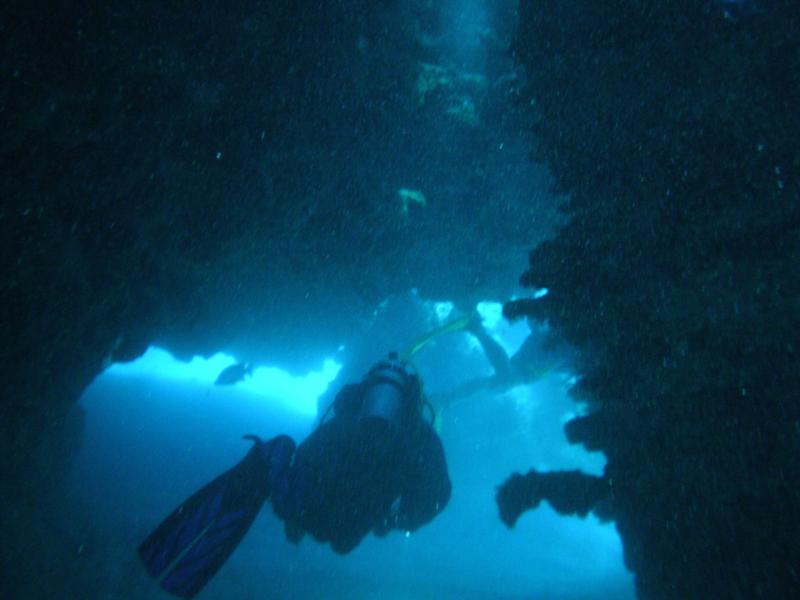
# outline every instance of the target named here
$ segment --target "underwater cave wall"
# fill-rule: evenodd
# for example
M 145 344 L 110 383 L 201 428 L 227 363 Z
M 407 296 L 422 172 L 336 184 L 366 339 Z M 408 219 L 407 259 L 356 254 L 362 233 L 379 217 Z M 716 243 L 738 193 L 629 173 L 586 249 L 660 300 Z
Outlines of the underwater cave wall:
M 487 160 L 488 149 L 502 147 L 508 136 L 497 132 L 499 107 L 507 108 L 502 72 L 464 73 L 445 60 L 438 42 L 442 26 L 436 5 L 422 0 L 177 2 L 27 2 L 12 0 L 0 7 L 0 125 L 0 170 L 4 183 L 0 215 L 0 337 L 4 346 L 0 372 L 0 469 L 20 464 L 41 431 L 63 415 L 96 374 L 112 361 L 132 360 L 154 342 L 183 357 L 221 350 L 301 371 L 314 367 L 388 295 L 416 285 L 424 295 L 471 302 L 510 291 L 514 256 L 549 226 L 542 205 L 515 203 L 495 183 L 508 180 L 503 154 Z M 420 189 L 428 201 L 409 204 L 398 192 Z M 503 50 L 494 48 L 495 69 L 502 69 Z
M 22 465 L 42 430 L 63 416 L 92 378 L 112 361 L 133 359 L 157 341 L 182 354 L 218 351 L 239 331 L 260 328 L 266 348 L 281 341 L 284 358 L 292 352 L 286 340 L 301 340 L 307 353 L 336 344 L 335 333 L 347 327 L 347 316 L 331 298 L 372 302 L 386 296 L 384 266 L 411 231 L 375 208 L 376 173 L 359 173 L 355 156 L 343 167 L 348 148 L 394 123 L 413 86 L 417 58 L 413 39 L 388 2 L 119 2 L 12 2 L 0 9 L 0 41 L 3 84 L 0 88 L 0 168 L 4 184 L 0 216 L 0 338 L 3 344 L 0 384 L 0 463 L 5 473 Z M 384 41 L 360 55 L 356 45 L 360 36 Z M 316 310 L 328 326 L 323 330 L 307 316 Z M 353 260 L 356 249 L 372 249 Z M 337 268 L 336 282 L 324 274 Z
M 514 52 L 529 78 L 524 100 L 530 104 L 536 158 L 552 169 L 558 191 L 570 196 L 566 208 L 570 221 L 555 239 L 533 249 L 522 285 L 549 288 L 543 300 L 507 303 L 505 315 L 545 318 L 584 353 L 583 376 L 577 392 L 595 411 L 566 425 L 569 437 L 607 454 L 614 517 L 624 541 L 626 564 L 635 572 L 638 594 L 644 599 L 792 597 L 800 587 L 800 333 L 800 6 L 794 1 L 735 3 L 690 0 L 657 2 L 625 0 L 616 2 L 523 0 Z
M 367 200 L 375 180 L 341 168 L 343 150 L 397 118 L 394 110 L 407 100 L 401 92 L 390 94 L 401 80 L 412 90 L 417 57 L 407 31 L 389 26 L 395 19 L 389 2 L 259 2 L 26 2 L 11 0 L 0 7 L 0 175 L 4 183 L 0 208 L 0 477 L 6 539 L 0 558 L 3 573 L 16 574 L 2 582 L 2 597 L 52 597 L 63 593 L 76 548 L 52 543 L 63 536 L 48 512 L 61 501 L 61 483 L 82 435 L 82 417 L 72 407 L 92 379 L 113 361 L 132 360 L 157 341 L 182 354 L 218 351 L 240 330 L 259 326 L 273 335 L 263 345 L 279 340 L 302 339 L 311 352 L 330 346 L 347 319 L 330 298 L 362 283 L 362 296 L 371 301 L 384 294 L 374 275 L 390 254 L 368 237 L 386 232 L 368 227 L 383 218 Z M 368 261 L 341 267 L 336 281 L 322 274 L 362 245 L 376 246 Z M 386 42 L 354 62 L 358 35 L 380 36 Z M 20 555 L 32 565 L 47 565 L 48 576 L 31 576 Z M 328 326 L 323 332 L 307 316 L 317 309 Z M 387 234 L 400 237 L 396 218 Z M 363 228 L 354 229 L 350 215 L 357 215 Z M 257 307 L 254 314 L 241 314 L 245 306 Z

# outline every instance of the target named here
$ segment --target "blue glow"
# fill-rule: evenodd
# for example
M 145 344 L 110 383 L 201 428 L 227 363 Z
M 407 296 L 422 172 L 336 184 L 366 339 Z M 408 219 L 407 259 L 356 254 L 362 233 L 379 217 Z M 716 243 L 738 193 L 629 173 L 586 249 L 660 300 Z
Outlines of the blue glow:
M 326 359 L 320 371 L 313 371 L 302 377 L 292 375 L 283 370 L 276 367 L 260 367 L 253 370 L 252 376 L 237 384 L 236 388 L 258 395 L 279 396 L 285 402 L 304 414 L 317 415 L 317 399 L 326 389 L 336 376 L 341 368 L 340 364 L 331 359 Z
M 294 376 L 279 368 L 266 366 L 254 368 L 252 374 L 233 386 L 223 386 L 249 395 L 273 402 L 279 402 L 301 413 L 308 415 L 317 415 L 317 399 L 325 390 L 341 369 L 341 365 L 331 359 L 326 359 L 320 370 L 311 372 L 304 376 Z M 221 371 L 238 362 L 236 358 L 228 354 L 218 353 L 208 358 L 196 356 L 188 362 L 178 360 L 167 351 L 156 347 L 150 347 L 138 360 L 128 363 L 116 363 L 105 372 L 110 375 L 125 377 L 144 377 L 156 379 L 169 380 L 215 388 L 213 384 Z
M 503 303 L 483 301 L 477 304 L 477 310 L 481 317 L 483 326 L 503 348 L 509 356 L 513 355 L 520 347 L 530 333 L 530 328 L 524 319 L 511 323 L 504 318 L 502 312 Z M 476 349 L 480 347 L 479 343 L 473 338 L 472 342 Z
M 454 309 L 454 304 L 451 302 L 435 302 L 434 305 L 434 310 L 437 320 L 441 323 L 447 320 L 451 316 Z
M 106 372 L 111 375 L 132 376 L 146 376 L 161 379 L 170 379 L 191 382 L 212 384 L 222 370 L 236 363 L 236 359 L 228 354 L 218 353 L 208 359 L 198 356 L 193 357 L 191 361 L 185 362 L 179 360 L 166 350 L 156 347 L 149 347 L 145 354 L 136 360 L 128 363 L 114 363 Z
M 463 589 L 488 590 L 487 597 L 567 597 L 561 592 L 599 588 L 586 598 L 633 598 L 633 579 L 624 568 L 621 542 L 613 523 L 601 523 L 591 514 L 585 519 L 558 516 L 546 502 L 523 515 L 512 532 L 499 525 L 491 489 L 513 472 L 577 469 L 600 476 L 607 461 L 602 453 L 587 453 L 583 446 L 567 444 L 562 424 L 583 410 L 567 393 L 578 377 L 570 372 L 551 371 L 532 382 L 468 397 L 452 403 L 443 414 L 440 435 L 446 450 L 454 493 L 448 508 L 430 524 L 410 536 L 367 537 L 346 561 L 323 546 L 307 543 L 290 547 L 282 538 L 282 524 L 270 515 L 263 517 L 233 558 L 237 568 L 222 571 L 213 584 L 219 589 L 239 589 L 243 581 L 261 582 L 265 569 L 286 573 L 288 585 L 317 586 L 319 597 L 326 597 L 318 573 L 337 583 L 360 581 L 366 568 L 391 598 L 407 596 L 410 582 L 424 589 L 450 589 L 455 578 Z M 257 366 L 249 377 L 234 385 L 213 385 L 220 372 L 242 360 L 225 352 L 181 362 L 163 349 L 151 347 L 138 361 L 111 366 L 85 394 L 86 436 L 75 470 L 76 494 L 84 494 L 87 504 L 110 507 L 109 523 L 127 539 L 140 534 L 142 514 L 154 523 L 185 494 L 240 459 L 248 445 L 241 440 L 242 433 L 254 432 L 265 439 L 283 432 L 300 442 L 314 427 L 318 397 L 341 370 L 336 361 L 320 357 L 319 368 L 299 378 L 273 366 Z M 486 358 L 479 348 L 472 357 L 473 335 L 463 332 L 444 338 L 438 353 L 421 354 L 419 366 L 428 368 L 431 380 L 455 374 L 468 380 L 480 374 L 472 366 Z M 477 307 L 486 331 L 512 354 L 528 335 L 541 333 L 534 323 L 505 321 L 500 302 L 481 302 Z M 452 319 L 452 303 L 425 302 L 430 319 Z M 120 472 L 128 473 L 129 482 L 120 489 Z M 127 515 L 133 520 L 120 529 L 120 514 Z M 425 597 L 451 597 L 445 592 Z M 264 546 L 280 549 L 264 553 Z

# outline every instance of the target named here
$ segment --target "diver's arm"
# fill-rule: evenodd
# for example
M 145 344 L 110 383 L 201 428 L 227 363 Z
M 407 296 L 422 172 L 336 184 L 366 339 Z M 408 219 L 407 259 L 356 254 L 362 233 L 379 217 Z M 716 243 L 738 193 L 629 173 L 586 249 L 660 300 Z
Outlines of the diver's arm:
M 451 494 L 451 484 L 448 473 L 443 447 L 437 435 L 428 424 L 422 424 L 417 435 L 418 452 L 411 458 L 408 468 L 405 490 L 401 495 L 399 508 L 395 520 L 394 527 L 408 531 L 414 531 L 431 520 L 446 506 Z

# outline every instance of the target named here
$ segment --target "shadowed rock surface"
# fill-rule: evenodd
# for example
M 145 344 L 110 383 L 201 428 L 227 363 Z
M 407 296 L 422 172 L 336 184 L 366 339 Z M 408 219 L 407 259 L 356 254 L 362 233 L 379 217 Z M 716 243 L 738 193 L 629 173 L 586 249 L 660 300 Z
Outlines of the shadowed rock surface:
M 501 519 L 509 528 L 513 527 L 518 519 L 525 511 L 537 508 L 543 500 L 547 500 L 560 515 L 576 515 L 584 517 L 607 501 L 611 493 L 611 486 L 604 478 L 587 475 L 579 471 L 557 471 L 541 473 L 531 469 L 526 475 L 514 474 L 500 486 L 496 497 Z
M 594 413 L 566 424 L 569 438 L 608 455 L 605 477 L 611 484 L 613 513 L 623 540 L 627 565 L 635 572 L 639 597 L 650 599 L 791 597 L 800 589 L 800 411 L 799 308 L 800 208 L 800 111 L 800 7 L 794 2 L 769 2 L 745 18 L 725 19 L 720 2 L 561 2 L 545 0 L 521 2 L 521 24 L 515 46 L 516 57 L 526 68 L 539 157 L 552 169 L 559 190 L 571 196 L 566 208 L 571 221 L 555 238 L 532 251 L 522 285 L 550 289 L 543 299 L 507 303 L 503 312 L 512 319 L 527 315 L 546 320 L 585 356 L 577 397 L 588 402 Z
M 66 412 L 93 377 L 111 362 L 135 359 L 152 343 L 185 357 L 225 350 L 242 358 L 304 371 L 317 365 L 389 294 L 416 286 L 425 297 L 448 298 L 467 305 L 479 298 L 500 298 L 512 289 L 522 250 L 548 233 L 554 220 L 553 201 L 543 192 L 538 205 L 510 201 L 514 193 L 499 182 L 541 180 L 544 172 L 506 164 L 510 107 L 503 88 L 444 64 L 432 81 L 427 73 L 442 60 L 441 49 L 421 41 L 439 29 L 436 12 L 426 4 L 360 0 L 355 2 L 213 2 L 5 3 L 0 27 L 4 84 L 0 90 L 0 167 L 5 185 L 0 213 L 0 295 L 2 338 L 2 465 L 7 473 L 20 468 L 40 432 Z M 426 203 L 405 203 L 400 189 L 421 191 Z M 502 76 L 500 63 L 486 66 L 484 79 Z M 470 112 L 456 111 L 454 98 L 468 103 Z

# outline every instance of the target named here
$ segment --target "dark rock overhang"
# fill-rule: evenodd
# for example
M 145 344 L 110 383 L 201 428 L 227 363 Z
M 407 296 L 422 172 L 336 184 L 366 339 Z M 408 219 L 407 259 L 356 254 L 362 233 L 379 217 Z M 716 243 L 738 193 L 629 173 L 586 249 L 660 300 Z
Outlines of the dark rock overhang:
M 554 216 L 548 201 L 517 203 L 497 192 L 503 153 L 474 158 L 469 148 L 501 148 L 495 122 L 480 118 L 505 91 L 445 63 L 424 34 L 437 28 L 435 11 L 427 3 L 361 2 L 207 2 L 191 5 L 157 2 L 72 3 L 41 7 L 38 3 L 7 2 L 2 21 L 2 70 L 6 77 L 0 97 L 4 130 L 0 151 L 4 188 L 0 219 L 2 363 L 2 462 L 10 467 L 21 464 L 41 432 L 64 416 L 90 381 L 110 362 L 132 360 L 155 342 L 184 357 L 224 350 L 301 371 L 313 366 L 387 295 L 414 286 L 426 297 L 451 299 L 466 306 L 478 299 L 508 297 L 527 247 L 550 231 Z
M 550 289 L 542 300 L 507 303 L 506 316 L 546 319 L 587 357 L 577 394 L 592 405 L 595 413 L 567 424 L 569 437 L 608 455 L 603 493 L 590 492 L 615 519 L 624 542 L 626 563 L 635 572 L 639 596 L 650 599 L 790 597 L 800 586 L 800 491 L 800 361 L 798 357 L 800 225 L 800 7 L 793 1 L 727 3 L 711 1 L 621 2 L 522 1 L 521 22 L 514 53 L 526 69 L 538 157 L 552 169 L 559 189 L 571 196 L 566 208 L 571 220 L 555 239 L 532 250 L 523 285 Z M 498 497 L 509 523 L 519 511 L 549 497 L 570 512 L 586 512 L 586 503 L 576 502 L 594 483 L 572 481 L 572 474 L 531 474 L 510 478 Z M 572 485 L 572 504 L 562 502 L 566 484 Z M 730 14 L 733 4 L 749 9 Z

